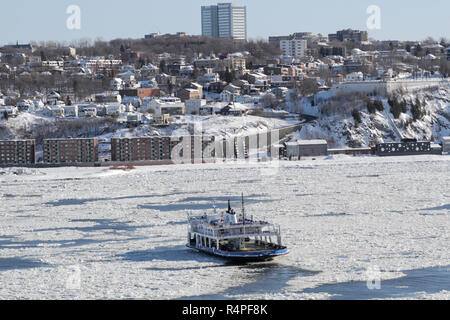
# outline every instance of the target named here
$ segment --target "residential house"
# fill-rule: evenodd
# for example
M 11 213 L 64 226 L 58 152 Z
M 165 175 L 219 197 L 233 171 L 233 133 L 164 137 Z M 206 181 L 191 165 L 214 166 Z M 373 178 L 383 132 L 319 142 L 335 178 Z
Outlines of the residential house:
M 230 103 L 230 104 L 220 110 L 220 114 L 222 115 L 229 116 L 241 116 L 245 115 L 248 111 L 248 109 L 245 105 L 238 103 Z
M 352 59 L 346 59 L 343 66 L 346 73 L 358 72 L 362 72 L 363 71 L 362 67 L 363 67 L 362 63 L 360 61 Z
M 64 116 L 66 117 L 70 117 L 74 118 L 78 117 L 79 113 L 79 110 L 78 105 L 71 105 L 69 106 L 63 106 L 64 112 Z
M 100 103 L 120 103 L 122 102 L 122 98 L 120 94 L 117 92 L 106 92 L 104 93 L 95 95 L 95 102 Z
M 136 109 L 140 107 L 142 103 L 141 98 L 138 96 L 124 96 L 122 100 L 122 104 L 126 105 L 131 105 Z
M 187 88 L 182 88 L 184 89 L 180 89 L 177 93 L 177 97 L 181 99 L 182 102 L 184 102 L 188 100 L 194 100 L 201 99 L 201 97 L 200 93 L 197 89 Z
M 346 75 L 346 81 L 352 82 L 350 81 L 362 81 L 364 80 L 364 76 L 362 72 L 354 72 Z
M 228 84 L 228 85 L 224 87 L 224 91 L 228 91 L 236 96 L 239 96 L 241 93 L 241 89 L 239 87 L 232 84 Z
M 237 96 L 236 94 L 231 92 L 227 90 L 223 90 L 220 94 L 220 100 L 223 102 L 228 102 L 228 103 L 236 101 Z
M 4 116 L 6 113 L 8 117 L 17 117 L 18 113 L 18 110 L 16 106 L 0 106 L 0 115 L 3 116 Z
M 36 51 L 36 47 L 30 44 L 20 44 L 18 43 L 14 45 L 6 45 L 5 48 L 15 49 L 15 50 L 23 52 L 28 52 L 32 53 Z
M 151 64 L 150 64 L 143 66 L 141 69 L 141 74 L 143 77 L 147 77 L 154 76 L 158 75 L 160 71 L 159 68 Z
M 441 56 L 443 51 L 446 48 L 440 44 L 433 44 L 431 45 L 426 45 L 422 46 L 423 51 L 424 49 L 425 55 L 431 54 L 435 56 Z
M 192 78 L 192 77 L 194 74 L 194 70 L 193 66 L 189 65 L 188 65 L 181 67 L 179 71 L 179 76 L 181 77 L 188 78 Z
M 119 74 L 118 73 L 118 78 L 122 79 L 125 83 L 125 84 L 129 86 L 133 86 L 136 82 L 136 76 L 135 72 L 129 71 L 123 73 Z
M 36 109 L 35 106 L 34 101 L 30 100 L 22 100 L 17 103 L 17 108 L 19 112 L 32 112 Z M 37 100 L 41 103 L 37 103 L 39 107 L 43 107 L 44 105 L 41 100 Z M 0 104 L 1 106 L 1 102 L 0 100 Z
M 176 97 L 164 97 L 159 99 L 144 99 L 143 104 L 141 108 L 141 112 L 147 113 L 152 113 L 156 116 L 161 116 L 165 114 L 174 115 L 184 115 L 186 110 L 185 103 L 182 102 L 180 98 Z
M 207 70 L 212 72 L 208 72 L 197 78 L 197 82 L 200 84 L 204 84 L 213 82 L 217 82 L 220 81 L 220 77 L 218 73 L 213 73 L 211 68 Z
M 189 89 L 190 88 L 198 90 L 199 94 L 200 94 L 200 98 L 204 97 L 203 96 L 203 86 L 200 84 L 195 82 L 191 82 L 189 85 Z
M 234 80 L 232 84 L 240 89 L 240 93 L 243 94 L 251 94 L 251 90 L 253 86 L 246 80 L 242 79 L 238 79 L 240 80 Z
M 214 110 L 213 106 L 209 105 L 204 105 L 199 108 L 199 115 L 202 116 L 209 116 L 214 114 Z
M 209 92 L 221 93 L 224 89 L 227 84 L 226 82 L 222 81 L 216 81 L 218 82 L 213 82 L 208 84 L 207 87 Z
M 121 90 L 125 87 L 125 83 L 122 79 L 118 78 L 115 78 L 111 80 L 110 85 L 111 89 L 116 91 Z
M 117 117 L 119 116 L 126 111 L 126 107 L 124 104 L 120 103 L 110 103 L 105 105 L 105 112 L 107 116 Z
M 157 89 L 158 87 L 158 83 L 157 83 L 155 78 L 154 78 L 150 80 L 145 80 L 141 81 L 140 80 L 138 84 L 140 88 L 151 89 Z
M 204 106 L 206 105 L 206 100 L 202 99 L 190 99 L 185 101 L 186 110 L 186 114 L 195 114 L 199 115 L 200 113 L 200 109 Z

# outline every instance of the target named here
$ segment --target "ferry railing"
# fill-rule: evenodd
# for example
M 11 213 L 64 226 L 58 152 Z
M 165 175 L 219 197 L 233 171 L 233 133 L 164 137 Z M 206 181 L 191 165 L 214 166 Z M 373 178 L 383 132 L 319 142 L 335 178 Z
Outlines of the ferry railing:
M 264 230 L 264 229 L 256 227 L 246 227 L 242 226 L 233 228 L 229 230 L 217 229 L 205 228 L 199 227 L 192 227 L 191 230 L 193 232 L 202 233 L 201 234 L 215 238 L 219 238 L 239 236 L 279 236 L 280 234 L 279 230 L 273 226 Z

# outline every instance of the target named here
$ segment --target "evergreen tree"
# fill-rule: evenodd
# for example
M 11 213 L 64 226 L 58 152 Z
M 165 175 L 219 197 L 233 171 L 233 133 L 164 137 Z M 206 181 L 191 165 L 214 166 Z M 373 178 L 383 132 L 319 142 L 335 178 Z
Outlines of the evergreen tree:
M 411 108 L 411 112 L 415 121 L 418 120 L 422 119 L 425 114 L 420 101 L 417 97 L 415 103 L 412 104 Z
M 367 108 L 369 113 L 371 114 L 375 114 L 377 110 L 376 107 L 375 103 L 370 100 L 369 100 L 367 104 Z
M 172 94 L 173 92 L 173 85 L 171 81 L 169 79 L 168 81 L 168 88 L 169 94 Z
M 400 104 L 400 109 L 402 113 L 406 113 L 408 110 L 408 106 L 405 100 L 403 100 Z
M 165 60 L 161 60 L 159 67 L 161 73 L 166 73 L 166 64 Z
M 224 81 L 226 81 L 228 83 L 232 83 L 234 81 L 234 77 L 233 72 L 229 69 L 228 68 L 224 75 Z
M 392 42 L 390 42 L 389 45 L 390 50 L 393 51 L 394 50 L 394 46 Z
M 394 117 L 394 118 L 398 119 L 401 113 L 401 107 L 400 103 L 398 103 L 397 99 L 393 98 L 395 99 L 389 99 L 388 102 L 391 108 L 390 109 L 392 110 L 390 110 Z
M 353 117 L 355 121 L 355 125 L 358 126 L 358 124 L 362 123 L 361 115 L 359 110 L 355 109 L 353 109 L 352 114 Z
M 384 110 L 384 106 L 382 102 L 383 101 L 378 100 L 377 99 L 374 103 L 376 110 L 380 111 L 378 112 L 383 112 Z
M 422 104 L 419 98 L 417 96 L 416 99 L 416 105 L 420 107 L 422 107 Z
M 415 56 L 420 56 L 423 50 L 422 46 L 419 44 L 417 44 L 415 52 Z

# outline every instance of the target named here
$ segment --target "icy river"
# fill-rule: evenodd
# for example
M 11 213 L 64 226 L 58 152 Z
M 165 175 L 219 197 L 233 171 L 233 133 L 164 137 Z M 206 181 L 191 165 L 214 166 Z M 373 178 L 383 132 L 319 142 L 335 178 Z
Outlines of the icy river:
M 0 299 L 398 299 L 450 299 L 450 156 L 382 157 L 341 157 L 277 163 L 244 163 L 143 167 L 128 171 L 99 168 L 20 169 L 0 169 Z M 259 264 L 237 265 L 192 251 L 185 247 L 187 235 L 186 213 L 210 210 L 213 204 L 224 209 L 229 198 L 238 207 L 241 192 L 246 195 L 246 211 L 256 218 L 268 220 L 281 226 L 284 244 L 290 248 L 290 254 L 274 261 Z

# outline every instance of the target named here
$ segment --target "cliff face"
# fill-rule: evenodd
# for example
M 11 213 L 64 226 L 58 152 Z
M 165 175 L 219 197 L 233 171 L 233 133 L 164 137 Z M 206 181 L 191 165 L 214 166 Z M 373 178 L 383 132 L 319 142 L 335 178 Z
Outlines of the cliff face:
M 450 136 L 450 86 L 444 86 L 437 89 L 426 89 L 409 93 L 396 93 L 395 99 L 403 104 L 402 111 L 396 119 L 393 114 L 394 110 L 387 98 L 379 97 L 374 99 L 382 101 L 384 110 L 378 110 L 374 113 L 369 112 L 367 106 L 367 100 L 360 95 L 330 96 L 324 99 L 316 106 L 312 107 L 309 102 L 303 101 L 304 113 L 311 113 L 317 116 L 318 120 L 303 127 L 301 131 L 297 133 L 297 137 L 303 139 L 326 139 L 331 147 L 351 147 L 370 146 L 378 142 L 398 141 L 402 138 L 415 138 L 419 140 L 434 141 L 439 143 L 444 136 Z M 359 110 L 361 122 L 357 123 L 351 111 L 355 109 Z

